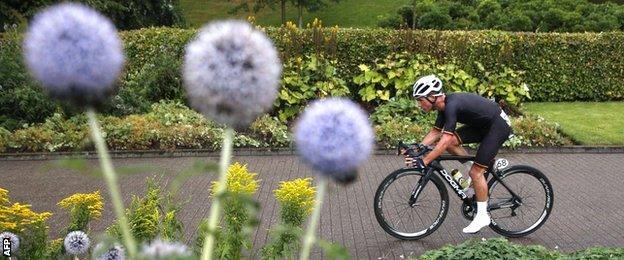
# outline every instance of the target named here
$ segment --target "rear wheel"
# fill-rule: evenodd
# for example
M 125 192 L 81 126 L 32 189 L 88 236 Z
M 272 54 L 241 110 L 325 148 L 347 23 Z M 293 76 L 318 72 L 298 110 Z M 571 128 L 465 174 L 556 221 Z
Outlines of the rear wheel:
M 554 197 L 551 184 L 544 174 L 532 167 L 518 165 L 505 170 L 499 177 L 505 184 L 507 188 L 495 178 L 491 179 L 488 184 L 490 197 L 488 207 L 492 222 L 490 226 L 495 232 L 508 237 L 521 237 L 532 233 L 541 227 L 547 220 L 552 210 Z M 510 188 L 518 197 L 514 197 L 509 190 Z
M 377 189 L 374 201 L 374 210 L 376 218 L 381 227 L 389 234 L 397 238 L 405 240 L 416 240 L 427 236 L 435 231 L 442 223 L 448 211 L 448 193 L 441 179 L 437 175 L 432 175 L 427 183 L 422 190 L 416 202 L 410 206 L 410 198 L 413 191 L 417 186 L 422 177 L 426 174 L 414 169 L 401 169 L 392 173 L 384 179 Z

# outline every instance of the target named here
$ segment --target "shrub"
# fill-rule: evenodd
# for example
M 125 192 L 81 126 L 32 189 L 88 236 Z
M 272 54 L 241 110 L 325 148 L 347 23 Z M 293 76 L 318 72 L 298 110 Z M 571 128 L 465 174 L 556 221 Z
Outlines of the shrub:
M 389 120 L 381 124 L 374 126 L 377 141 L 379 146 L 387 148 L 395 148 L 399 140 L 402 140 L 406 142 L 420 142 L 424 136 L 428 133 L 434 121 L 428 122 L 413 123 L 411 118 L 403 117 L 396 117 L 391 120 Z
M 142 197 L 134 195 L 130 206 L 126 211 L 126 216 L 130 225 L 131 233 L 138 243 L 149 242 L 158 237 L 165 239 L 177 240 L 181 238 L 183 230 L 182 223 L 176 218 L 182 205 L 174 205 L 171 194 L 164 195 L 157 180 L 148 178 L 146 181 L 147 187 L 146 194 Z M 107 233 L 121 240 L 121 235 L 118 224 L 119 223 L 115 223 L 107 229 Z
M 77 193 L 60 201 L 58 204 L 63 209 L 69 210 L 70 216 L 70 223 L 67 229 L 67 232 L 76 231 L 83 231 L 87 232 L 91 229 L 89 225 L 91 221 L 100 218 L 103 207 L 103 200 L 99 191 L 85 194 L 81 193 Z
M 336 66 L 337 60 L 328 60 L 322 55 L 304 55 L 306 56 L 290 58 L 284 65 L 284 72 L 282 80 L 282 85 L 278 94 L 278 98 L 275 103 L 280 120 L 285 121 L 290 119 L 299 114 L 305 105 L 311 100 L 331 96 L 343 96 L 349 94 L 349 90 L 344 80 L 337 76 L 338 74 Z
M 493 239 L 470 240 L 458 245 L 448 245 L 436 250 L 430 250 L 421 255 L 419 259 L 427 260 L 440 259 L 557 259 L 562 256 L 557 252 L 548 250 L 542 246 L 523 246 L 510 243 L 504 238 L 491 238 Z
M 514 134 L 522 137 L 522 146 L 559 146 L 572 144 L 571 141 L 561 134 L 559 126 L 556 124 L 546 122 L 542 117 L 536 116 L 522 116 L 517 118 L 512 118 L 512 126 Z
M 271 241 L 264 246 L 262 250 L 262 259 L 295 259 L 300 246 L 300 236 L 305 219 L 310 215 L 314 207 L 315 193 L 315 189 L 311 184 L 311 178 L 299 179 L 280 182 L 279 188 L 274 191 L 275 196 L 280 204 L 280 226 L 272 230 L 271 235 Z
M 472 76 L 453 63 L 445 64 L 438 64 L 436 60 L 430 56 L 420 55 L 413 56 L 406 52 L 388 55 L 384 60 L 376 62 L 374 66 L 370 67 L 365 64 L 359 66 L 361 73 L 353 79 L 354 83 L 363 86 L 358 93 L 363 101 L 379 104 L 383 101 L 387 101 L 392 97 L 411 97 L 412 84 L 420 77 L 429 74 L 435 74 L 443 80 L 445 92 L 474 92 L 489 98 L 499 98 L 514 106 L 518 106 L 523 99 L 529 98 L 528 88 L 521 78 L 522 72 L 517 72 L 506 67 L 501 72 L 493 73 L 486 71 L 480 63 L 476 63 L 478 75 Z
M 398 117 L 409 118 L 411 122 L 415 123 L 420 122 L 432 122 L 434 115 L 433 113 L 424 113 L 420 108 L 415 100 L 410 98 L 392 98 L 387 102 L 385 102 L 376 108 L 370 116 L 371 120 L 374 124 L 383 124 L 386 122 L 391 121 Z
M 251 132 L 256 135 L 261 142 L 266 145 L 270 147 L 278 147 L 289 146 L 292 138 L 288 129 L 287 125 L 283 124 L 278 118 L 267 115 L 263 115 L 253 122 L 250 128 Z

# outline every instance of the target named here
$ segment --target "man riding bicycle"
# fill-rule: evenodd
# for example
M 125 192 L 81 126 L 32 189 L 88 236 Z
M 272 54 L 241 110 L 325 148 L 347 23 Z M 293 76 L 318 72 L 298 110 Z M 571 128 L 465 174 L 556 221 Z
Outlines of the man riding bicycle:
M 475 193 L 477 204 L 477 212 L 471 223 L 463 229 L 463 233 L 476 233 L 482 228 L 489 225 L 491 221 L 487 211 L 488 189 L 484 174 L 502 145 L 508 138 L 511 132 L 511 124 L 508 117 L 497 103 L 472 93 L 454 93 L 446 95 L 443 91 L 441 80 L 433 74 L 420 78 L 413 86 L 413 96 L 423 111 L 428 112 L 437 109 L 438 113 L 433 129 L 422 139 L 422 144 L 431 145 L 437 142 L 435 149 L 422 158 L 411 158 L 406 155 L 406 165 L 424 169 L 445 151 L 455 155 L 469 155 L 461 145 L 465 143 L 480 143 L 474 163 L 470 167 L 470 161 L 463 164 L 470 168 L 469 173 Z M 455 129 L 458 122 L 464 125 L 459 128 Z

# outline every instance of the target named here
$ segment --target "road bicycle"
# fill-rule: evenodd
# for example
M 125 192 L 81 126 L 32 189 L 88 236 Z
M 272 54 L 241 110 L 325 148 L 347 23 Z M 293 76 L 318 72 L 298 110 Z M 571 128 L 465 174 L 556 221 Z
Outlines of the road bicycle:
M 476 210 L 476 202 L 473 196 L 469 196 L 450 175 L 440 162 L 445 161 L 475 161 L 475 156 L 442 155 L 430 163 L 426 169 L 408 167 L 396 170 L 387 176 L 381 183 L 376 192 L 374 200 L 374 210 L 376 218 L 381 227 L 390 235 L 403 240 L 415 240 L 423 238 L 431 234 L 442 225 L 449 208 L 449 195 L 444 183 L 445 181 L 462 201 L 461 211 L 464 218 L 472 220 Z M 552 210 L 554 197 L 551 183 L 545 175 L 537 169 L 527 165 L 516 165 L 509 167 L 509 162 L 505 159 L 498 159 L 491 162 L 485 174 L 489 193 L 488 208 L 491 218 L 490 228 L 502 235 L 508 237 L 520 237 L 528 235 L 539 229 L 547 220 Z M 409 156 L 413 158 L 421 157 L 433 150 L 433 147 L 420 144 L 405 144 L 400 141 L 397 151 L 403 150 Z

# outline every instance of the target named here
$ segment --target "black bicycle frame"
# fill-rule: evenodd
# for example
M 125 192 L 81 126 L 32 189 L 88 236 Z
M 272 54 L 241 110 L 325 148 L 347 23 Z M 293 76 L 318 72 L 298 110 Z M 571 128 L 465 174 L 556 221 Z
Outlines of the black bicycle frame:
M 421 178 L 416 186 L 413 190 L 409 202 L 410 206 L 414 206 L 421 192 L 431 177 L 434 172 L 438 172 L 441 176 L 455 192 L 458 197 L 462 200 L 471 199 L 463 191 L 461 187 L 452 177 L 440 163 L 442 161 L 474 161 L 476 157 L 472 156 L 444 155 L 440 156 L 430 164 L 432 166 L 427 168 L 425 175 Z M 493 167 L 493 162 L 488 168 L 484 174 L 486 180 L 490 174 L 507 189 L 516 201 L 520 204 L 522 203 L 521 198 L 507 186 L 505 182 L 500 179 L 498 175 L 498 169 L 494 172 L 492 171 Z M 496 206 L 491 209 L 500 208 L 500 206 Z

